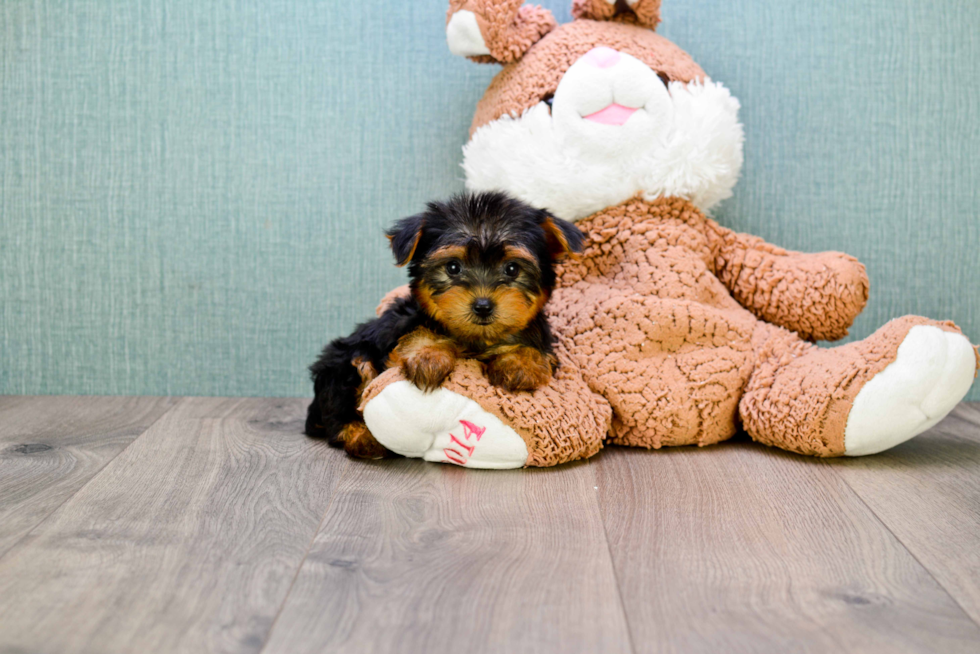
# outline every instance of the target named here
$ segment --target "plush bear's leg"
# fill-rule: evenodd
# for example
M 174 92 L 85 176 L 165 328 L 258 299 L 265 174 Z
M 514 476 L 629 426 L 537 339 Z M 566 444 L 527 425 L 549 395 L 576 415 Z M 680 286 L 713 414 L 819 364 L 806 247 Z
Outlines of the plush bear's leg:
M 978 363 L 977 352 L 954 325 L 911 316 L 893 320 L 865 340 L 829 349 L 820 349 L 786 330 L 760 322 L 755 338 L 757 364 L 738 409 L 745 429 L 755 440 L 787 450 L 818 456 L 864 455 L 880 452 L 923 432 L 938 422 L 964 397 L 973 381 Z
M 549 384 L 533 392 L 509 393 L 488 383 L 482 364 L 472 360 L 461 360 L 442 387 L 426 394 L 404 379 L 397 368 L 388 369 L 365 389 L 361 406 L 368 427 L 380 443 L 392 451 L 405 456 L 475 468 L 514 468 L 526 466 L 550 466 L 591 456 L 600 449 L 609 426 L 611 410 L 603 399 L 589 390 L 580 373 L 569 360 L 563 358 L 562 364 Z

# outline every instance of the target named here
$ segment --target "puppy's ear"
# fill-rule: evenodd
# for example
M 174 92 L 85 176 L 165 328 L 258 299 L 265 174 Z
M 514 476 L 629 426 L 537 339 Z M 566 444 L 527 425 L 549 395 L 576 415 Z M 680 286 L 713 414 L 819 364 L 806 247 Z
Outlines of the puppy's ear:
M 546 236 L 549 251 L 555 261 L 560 261 L 570 256 L 574 256 L 582 252 L 584 236 L 579 228 L 567 221 L 555 217 L 546 212 L 542 212 L 543 218 L 541 224 Z
M 398 267 L 403 266 L 409 263 L 414 256 L 423 232 L 424 224 L 424 216 L 420 214 L 399 220 L 393 227 L 386 231 L 386 235 L 389 240 Z

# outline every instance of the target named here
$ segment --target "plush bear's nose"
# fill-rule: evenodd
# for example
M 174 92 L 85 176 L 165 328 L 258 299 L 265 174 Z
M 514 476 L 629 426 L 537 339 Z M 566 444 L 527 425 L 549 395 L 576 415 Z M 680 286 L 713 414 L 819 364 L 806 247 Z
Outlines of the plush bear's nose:
M 478 298 L 473 302 L 472 307 L 473 312 L 480 318 L 486 318 L 492 315 L 494 308 L 493 302 L 487 298 Z
M 600 46 L 592 49 L 583 56 L 586 61 L 600 68 L 608 68 L 613 66 L 620 60 L 621 56 L 619 52 L 609 47 Z

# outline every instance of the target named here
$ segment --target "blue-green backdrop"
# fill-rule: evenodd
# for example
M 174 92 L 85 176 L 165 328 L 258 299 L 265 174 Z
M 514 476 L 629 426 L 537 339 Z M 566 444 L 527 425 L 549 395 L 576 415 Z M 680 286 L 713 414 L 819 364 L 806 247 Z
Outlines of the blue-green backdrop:
M 370 315 L 379 296 L 404 278 L 391 264 L 381 229 L 429 200 L 461 189 L 460 153 L 474 105 L 497 68 L 451 57 L 443 40 L 445 0 L 140 0 L 3 0 L 0 8 L 0 393 L 307 395 L 306 367 L 322 344 Z M 710 75 L 726 83 L 742 101 L 747 140 L 744 178 L 717 215 L 723 223 L 796 250 L 847 250 L 867 264 L 872 282 L 871 302 L 852 332 L 863 337 L 889 318 L 909 312 L 956 320 L 976 342 L 980 329 L 980 2 L 969 0 L 665 0 L 663 33 L 690 52 Z M 543 0 L 564 22 L 572 0 Z

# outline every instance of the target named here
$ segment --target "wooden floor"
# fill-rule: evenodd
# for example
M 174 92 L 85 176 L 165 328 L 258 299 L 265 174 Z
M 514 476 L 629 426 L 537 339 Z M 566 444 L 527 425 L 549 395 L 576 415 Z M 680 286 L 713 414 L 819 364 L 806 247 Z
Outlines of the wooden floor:
M 274 399 L 0 397 L 0 653 L 305 652 L 980 652 L 980 405 L 963 405 L 931 432 L 876 458 L 822 461 L 786 454 L 742 440 L 708 448 L 647 451 L 609 448 L 590 461 L 554 469 L 484 472 L 407 460 L 361 463 L 301 435 L 305 401 Z

